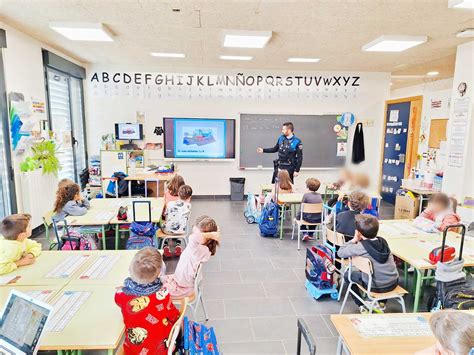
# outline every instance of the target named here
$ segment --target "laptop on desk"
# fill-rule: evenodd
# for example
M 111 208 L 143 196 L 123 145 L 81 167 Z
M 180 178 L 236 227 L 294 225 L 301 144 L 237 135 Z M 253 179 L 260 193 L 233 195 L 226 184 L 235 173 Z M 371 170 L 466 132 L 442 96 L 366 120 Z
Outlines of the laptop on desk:
M 37 353 L 39 346 L 39 341 L 45 330 L 48 319 L 52 313 L 53 307 L 16 290 L 12 290 L 6 303 L 0 318 L 0 355 L 32 355 Z

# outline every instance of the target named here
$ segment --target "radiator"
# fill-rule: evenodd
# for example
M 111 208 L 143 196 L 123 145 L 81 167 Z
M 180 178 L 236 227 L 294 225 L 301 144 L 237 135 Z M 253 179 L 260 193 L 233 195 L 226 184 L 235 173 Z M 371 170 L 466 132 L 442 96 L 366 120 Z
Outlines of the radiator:
M 43 174 L 42 170 L 39 169 L 34 171 L 20 174 L 21 188 L 21 196 L 22 206 L 20 212 L 24 213 L 28 213 L 32 215 L 31 225 L 34 229 L 43 223 L 42 218 L 47 212 L 53 210 L 58 181 L 58 178 L 51 174 Z

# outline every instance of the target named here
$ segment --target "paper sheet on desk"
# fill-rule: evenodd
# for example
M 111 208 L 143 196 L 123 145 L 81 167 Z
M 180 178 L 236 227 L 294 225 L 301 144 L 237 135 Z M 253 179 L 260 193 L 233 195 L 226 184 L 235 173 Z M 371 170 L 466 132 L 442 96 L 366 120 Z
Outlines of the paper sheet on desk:
M 351 322 L 362 337 L 396 337 L 431 336 L 432 334 L 428 322 L 424 317 L 418 316 L 392 316 L 377 315 L 373 316 L 358 316 L 350 318 Z

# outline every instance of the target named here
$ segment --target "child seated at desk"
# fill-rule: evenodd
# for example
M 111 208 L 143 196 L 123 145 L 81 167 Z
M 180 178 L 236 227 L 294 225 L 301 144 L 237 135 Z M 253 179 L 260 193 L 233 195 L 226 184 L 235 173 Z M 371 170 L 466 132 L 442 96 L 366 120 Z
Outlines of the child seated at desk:
M 457 201 L 453 198 L 449 198 L 445 193 L 438 193 L 433 195 L 429 201 L 428 206 L 422 213 L 420 216 L 415 219 L 414 224 L 417 227 L 425 231 L 430 232 L 444 231 L 447 226 L 460 223 L 461 219 L 460 216 L 456 214 L 456 209 Z
M 278 171 L 278 194 L 292 193 L 294 188 L 293 187 L 290 176 L 287 170 L 282 169 Z M 273 188 L 273 196 L 275 199 L 276 191 L 276 183 Z
M 179 199 L 175 201 L 171 201 L 166 205 L 165 221 L 161 228 L 164 233 L 170 235 L 182 235 L 185 233 L 191 210 L 191 205 L 189 201 L 193 193 L 192 188 L 188 185 L 182 185 L 179 189 L 178 195 Z M 181 245 L 181 241 L 177 239 L 166 239 L 163 250 L 165 256 L 169 257 L 173 256 L 170 246 L 170 242 L 173 242 L 175 246 L 174 251 L 174 255 L 177 256 L 181 255 L 182 250 Z
M 79 185 L 74 183 L 75 184 L 68 184 L 57 189 L 56 198 L 54 209 L 55 214 L 53 218 L 56 220 L 60 220 L 65 218 L 68 216 L 78 216 L 85 215 L 90 207 L 89 201 L 83 198 L 81 194 Z
M 393 256 L 385 239 L 377 236 L 379 225 L 377 218 L 369 215 L 359 215 L 355 215 L 355 221 L 356 231 L 353 239 L 340 247 L 337 253 L 340 258 L 347 258 L 360 256 L 371 260 L 373 269 L 371 291 L 376 292 L 383 293 L 391 291 L 397 287 L 399 276 Z M 351 280 L 366 287 L 368 283 L 368 275 L 359 271 L 352 270 Z M 361 313 L 365 313 L 367 310 L 359 299 L 353 296 L 355 303 L 360 307 Z M 362 298 L 361 291 L 357 285 L 353 285 L 352 290 Z M 344 278 L 349 282 L 347 273 Z
M 429 321 L 431 330 L 437 341 L 432 347 L 419 351 L 414 355 L 443 355 L 474 354 L 474 315 L 455 310 L 444 310 L 436 312 L 432 315 Z
M 328 206 L 333 207 L 336 202 L 338 201 L 339 197 L 339 193 L 342 191 L 348 191 L 352 189 L 353 182 L 353 178 L 352 174 L 349 169 L 345 168 L 341 170 L 340 169 L 339 178 L 335 183 L 328 185 L 328 188 L 332 190 L 336 190 L 337 192 L 336 196 L 335 196 L 327 201 Z
M 0 275 L 9 273 L 15 270 L 19 267 L 29 265 L 34 263 L 36 258 L 41 252 L 41 244 L 35 241 L 29 239 L 32 233 L 30 222 L 31 218 L 30 214 L 15 214 L 9 216 L 2 220 L 1 224 L 0 251 Z
M 302 203 L 311 204 L 316 204 L 323 203 L 322 195 L 317 192 L 320 186 L 320 181 L 314 178 L 310 178 L 306 180 L 306 184 L 307 192 L 305 192 L 303 196 Z M 309 223 L 321 223 L 321 213 L 303 213 L 302 219 Z M 304 241 L 311 240 L 315 226 L 309 226 L 304 224 L 300 226 L 302 230 L 308 230 L 308 232 L 303 234 L 302 240 Z M 301 215 L 301 209 L 296 217 L 299 219 Z
M 172 298 L 182 298 L 191 295 L 194 290 L 194 276 L 200 264 L 208 261 L 211 256 L 215 255 L 220 239 L 220 235 L 216 222 L 211 218 L 207 216 L 200 216 L 196 221 L 192 232 L 189 236 L 189 241 L 179 260 L 174 274 L 163 276 L 163 283 L 170 293 Z
M 184 185 L 185 185 L 185 182 L 182 176 L 181 176 L 177 174 L 168 182 L 166 190 L 164 194 L 164 199 L 165 209 L 169 202 L 178 200 L 179 198 L 179 188 Z
M 150 354 L 164 355 L 168 352 L 164 343 L 168 336 L 173 325 L 178 319 L 180 314 L 171 301 L 170 296 L 159 277 L 162 265 L 162 258 L 160 253 L 157 249 L 148 247 L 141 250 L 136 253 L 129 268 L 130 276 L 125 280 L 122 288 L 115 293 L 115 302 L 121 309 L 125 326 L 125 338 L 123 347 L 126 354 Z
M 361 214 L 366 208 L 369 203 L 369 197 L 365 193 L 358 191 L 354 191 L 349 195 L 348 204 L 348 210 L 339 213 L 336 216 L 335 226 L 336 232 L 343 234 L 345 236 L 346 242 L 352 239 L 355 233 L 356 227 L 356 216 Z M 332 229 L 332 223 L 329 223 L 328 227 Z

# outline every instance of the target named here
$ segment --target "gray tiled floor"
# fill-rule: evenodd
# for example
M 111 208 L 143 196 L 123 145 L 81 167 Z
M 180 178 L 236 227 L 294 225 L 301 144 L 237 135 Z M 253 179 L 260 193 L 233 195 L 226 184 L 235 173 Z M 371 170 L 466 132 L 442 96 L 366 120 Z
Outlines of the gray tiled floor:
M 287 226 L 284 240 L 263 238 L 258 235 L 258 225 L 247 225 L 243 217 L 244 202 L 218 201 L 205 201 L 199 200 L 193 202 L 192 220 L 203 214 L 211 216 L 218 222 L 222 232 L 222 245 L 215 256 L 204 266 L 203 293 L 206 306 L 210 319 L 209 324 L 215 327 L 217 337 L 221 350 L 226 354 L 296 354 L 296 321 L 299 316 L 304 319 L 317 342 L 317 354 L 334 354 L 336 350 L 337 334 L 329 318 L 331 314 L 339 312 L 340 303 L 325 296 L 317 301 L 313 299 L 307 294 L 304 285 L 305 248 L 309 243 L 303 243 L 301 251 L 296 250 L 296 241 L 290 241 L 291 227 Z M 383 204 L 381 212 L 382 218 L 393 218 L 393 206 Z M 352 302 L 348 302 L 344 313 L 358 312 Z M 168 272 L 172 271 L 177 261 L 173 260 L 168 263 Z M 202 309 L 198 309 L 198 319 L 203 322 Z

